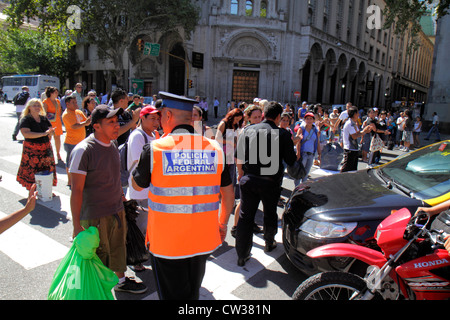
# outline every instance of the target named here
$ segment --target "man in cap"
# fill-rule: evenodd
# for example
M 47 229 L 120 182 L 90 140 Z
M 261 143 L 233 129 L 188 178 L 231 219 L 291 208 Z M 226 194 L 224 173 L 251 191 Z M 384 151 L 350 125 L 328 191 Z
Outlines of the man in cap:
M 27 86 L 23 86 L 21 92 L 16 95 L 13 99 L 13 103 L 14 103 L 16 109 L 16 113 L 18 121 L 17 122 L 14 130 L 12 135 L 12 139 L 13 141 L 17 141 L 17 136 L 19 132 L 20 128 L 20 118 L 22 113 L 25 108 L 25 107 L 29 100 L 31 100 L 31 97 L 29 93 L 29 89 Z
M 125 272 L 127 268 L 126 259 L 126 236 L 127 228 L 122 196 L 123 192 L 120 179 L 120 162 L 118 149 L 114 141 L 118 138 L 120 125 L 117 118 L 124 110 L 120 108 L 112 110 L 105 105 L 100 105 L 95 108 L 91 115 L 91 122 L 95 133 L 78 144 L 73 150 L 70 157 L 70 167 L 69 171 L 72 177 L 71 200 L 71 208 L 73 220 L 73 237 L 91 226 L 97 227 L 99 231 L 100 241 L 97 254 L 103 263 L 109 268 L 114 271 L 119 278 L 119 283 L 114 290 L 135 293 L 143 293 L 148 289 L 142 284 L 125 277 Z
M 159 92 L 162 99 L 161 122 L 165 136 L 144 146 L 137 168 L 133 172 L 132 187 L 138 191 L 149 187 L 149 210 L 146 240 L 152 256 L 152 266 L 160 299 L 165 300 L 197 300 L 204 275 L 207 257 L 220 246 L 225 237 L 229 216 L 234 204 L 234 193 L 229 173 L 224 165 L 224 154 L 219 144 L 196 133 L 191 124 L 193 106 L 198 102 L 194 100 L 164 92 Z M 222 203 L 220 207 L 220 194 Z

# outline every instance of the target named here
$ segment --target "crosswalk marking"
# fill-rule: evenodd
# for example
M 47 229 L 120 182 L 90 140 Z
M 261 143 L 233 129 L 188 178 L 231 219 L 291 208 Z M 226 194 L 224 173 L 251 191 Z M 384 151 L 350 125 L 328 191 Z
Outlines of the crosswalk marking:
M 259 236 L 253 236 L 253 247 L 251 251 L 251 258 L 246 263 L 244 267 L 237 266 L 237 254 L 234 248 L 207 263 L 206 268 L 205 276 L 202 287 L 207 290 L 212 297 L 216 300 L 237 300 L 231 293 L 246 282 L 256 274 L 265 269 L 283 254 L 283 249 L 281 245 L 281 230 L 279 230 L 275 239 L 278 243 L 277 248 L 270 253 L 265 253 L 264 250 L 265 241 Z
M 283 249 L 280 244 L 281 240 L 281 232 L 278 232 L 275 240 L 278 242 L 277 249 L 270 253 L 265 253 L 264 250 L 265 241 L 259 236 L 253 236 L 253 247 L 251 253 L 251 259 L 242 267 L 237 266 L 237 257 L 236 250 L 233 248 L 222 254 L 207 261 L 205 275 L 200 292 L 200 300 L 241 300 L 231 293 L 245 283 L 259 272 L 265 269 L 283 254 Z M 142 299 L 145 300 L 158 300 L 158 294 L 155 292 Z
M 40 232 L 22 222 L 19 222 L 12 227 L 4 232 L 0 236 L 0 251 L 7 255 L 13 260 L 21 265 L 27 270 L 29 270 L 63 258 L 67 253 L 69 248 L 52 239 Z M 0 211 L 0 217 L 4 217 L 8 215 Z
M 71 221 L 72 216 L 70 206 L 70 197 L 57 191 L 53 191 L 54 196 L 52 200 L 53 201 L 45 202 L 38 200 L 38 203 L 64 216 Z M 10 191 L 15 193 L 25 198 L 29 197 L 28 196 L 28 191 L 21 185 L 16 181 L 16 176 L 0 170 L 0 174 L 2 175 L 2 182 L 1 186 L 4 187 Z
M 278 246 L 274 251 L 268 254 L 264 252 L 264 240 L 259 236 L 254 236 L 251 259 L 246 263 L 245 267 L 237 267 L 237 251 L 233 248 L 217 257 L 213 257 L 207 262 L 205 275 L 200 293 L 200 300 L 240 300 L 231 293 L 237 289 L 256 274 L 266 268 L 283 254 L 281 235 L 281 227 L 276 238 Z M 68 248 L 23 223 L 19 222 L 18 224 L 0 236 L 0 250 L 28 270 L 36 267 L 62 258 L 67 252 Z M 67 219 L 71 219 L 70 208 L 70 196 L 53 191 L 55 196 L 51 202 L 43 202 L 38 199 L 39 204 L 66 216 Z M 1 186 L 25 198 L 28 196 L 28 191 L 16 181 L 16 176 L 0 170 L 3 180 Z M 0 157 L 1 159 L 18 165 L 21 159 L 21 155 L 9 155 Z M 68 180 L 64 168 L 57 168 L 58 184 Z M 153 292 L 142 300 L 159 300 L 157 292 Z M 29 246 L 29 242 L 34 244 L 37 246 Z M 32 251 L 37 257 L 27 252 Z M 21 249 L 28 245 L 27 250 Z

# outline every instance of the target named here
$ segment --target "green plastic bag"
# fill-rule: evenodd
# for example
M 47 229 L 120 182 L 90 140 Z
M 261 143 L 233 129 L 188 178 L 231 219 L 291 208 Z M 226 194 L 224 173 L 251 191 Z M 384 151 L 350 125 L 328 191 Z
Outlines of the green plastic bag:
M 99 233 L 97 228 L 90 226 L 87 230 L 80 232 L 74 240 L 72 246 L 69 251 L 63 259 L 55 272 L 49 291 L 48 300 L 114 300 L 112 289 L 118 282 L 118 278 L 115 273 L 105 266 L 97 255 L 96 250 L 99 245 Z

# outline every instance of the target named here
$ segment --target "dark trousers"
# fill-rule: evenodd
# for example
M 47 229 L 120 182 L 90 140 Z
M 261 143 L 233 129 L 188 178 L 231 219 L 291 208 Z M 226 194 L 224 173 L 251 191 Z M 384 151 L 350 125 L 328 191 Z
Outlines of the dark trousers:
M 16 115 L 18 120 L 16 124 L 15 128 L 13 132 L 13 136 L 17 136 L 20 130 L 20 120 L 21 112 L 16 112 Z
M 200 288 L 205 274 L 206 262 L 210 254 L 190 258 L 173 260 L 151 256 L 152 266 L 158 293 L 160 300 L 198 300 Z
M 341 170 L 341 172 L 357 171 L 358 167 L 359 152 L 357 151 L 345 150 Z
M 239 258 L 245 258 L 249 256 L 252 247 L 253 237 L 253 229 L 255 216 L 257 212 L 260 201 L 263 203 L 264 215 L 264 238 L 267 243 L 273 241 L 278 230 L 278 222 L 277 205 L 281 192 L 281 187 L 279 182 L 267 180 L 266 178 L 261 178 L 253 176 L 244 175 L 239 182 L 240 187 L 241 205 L 240 215 L 236 231 L 236 250 Z

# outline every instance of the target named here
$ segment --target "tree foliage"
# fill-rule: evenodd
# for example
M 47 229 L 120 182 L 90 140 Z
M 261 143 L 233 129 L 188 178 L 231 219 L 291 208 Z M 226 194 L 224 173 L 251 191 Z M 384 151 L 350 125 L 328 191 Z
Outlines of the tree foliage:
M 69 2 L 64 0 L 11 0 L 6 12 L 9 17 L 9 23 L 16 28 L 29 19 L 38 19 L 40 23 L 40 30 L 44 32 L 51 32 L 55 30 L 70 36 L 75 43 L 87 43 L 97 46 L 99 58 L 111 60 L 114 64 L 119 85 L 123 77 L 123 53 L 132 45 L 136 45 L 134 41 L 136 36 L 141 33 L 154 31 L 165 32 L 182 29 L 188 39 L 198 22 L 199 16 L 199 9 L 189 0 L 130 0 L 126 1 L 118 0 L 74 0 Z M 70 24 L 77 18 L 77 24 Z
M 421 30 L 420 20 L 424 15 L 428 14 L 429 6 L 436 6 L 436 17 L 439 19 L 448 14 L 448 10 L 450 6 L 450 0 L 385 0 L 386 6 L 383 13 L 385 18 L 385 28 L 390 28 L 394 24 L 395 28 L 394 29 L 395 34 L 403 37 L 405 36 L 409 37 L 409 40 L 413 47 L 417 45 L 414 40 Z
M 35 73 L 53 75 L 58 76 L 63 82 L 72 73 L 79 69 L 80 63 L 72 49 L 66 43 L 65 38 L 58 33 L 43 33 L 33 30 L 12 29 L 0 34 L 0 69 L 2 73 Z

